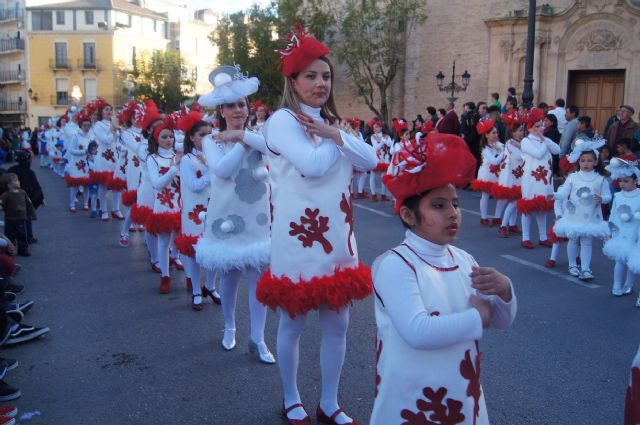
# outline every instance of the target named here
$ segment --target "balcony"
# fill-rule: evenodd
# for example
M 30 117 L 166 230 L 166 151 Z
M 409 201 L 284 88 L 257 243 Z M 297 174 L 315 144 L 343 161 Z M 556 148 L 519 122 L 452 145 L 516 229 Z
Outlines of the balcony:
M 99 71 L 97 63 L 98 62 L 94 60 L 93 62 L 85 60 L 86 59 L 77 59 L 77 69 L 78 69 L 84 72 L 86 71 L 90 71 L 97 72 Z
M 0 84 L 15 84 L 23 82 L 24 76 L 23 70 L 0 70 Z
M 60 92 L 56 95 L 51 95 L 50 98 L 50 104 L 55 106 L 58 107 L 66 107 L 70 105 L 72 105 L 71 104 L 68 93 Z
M 69 62 L 67 58 L 52 58 L 54 59 L 49 59 L 49 68 L 53 70 L 70 71 L 71 69 Z
M 20 7 L 13 8 L 8 8 L 0 9 L 0 23 L 5 23 L 15 21 L 22 21 L 24 18 L 24 9 Z
M 21 101 L 5 100 L 0 99 L 0 113 L 7 114 L 26 113 L 26 102 Z
M 7 39 L 0 39 L 0 54 L 19 52 L 23 52 L 25 48 L 25 43 L 24 39 L 14 38 L 9 38 Z

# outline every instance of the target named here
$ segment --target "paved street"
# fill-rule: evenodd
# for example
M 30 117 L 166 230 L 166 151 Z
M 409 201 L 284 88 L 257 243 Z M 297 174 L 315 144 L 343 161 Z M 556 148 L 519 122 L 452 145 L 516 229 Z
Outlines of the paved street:
M 279 414 L 282 396 L 277 367 L 260 364 L 247 350 L 249 328 L 246 287 L 242 287 L 238 308 L 238 349 L 225 353 L 220 345 L 223 326 L 221 309 L 209 302 L 201 313 L 190 309 L 190 295 L 184 289 L 182 273 L 174 273 L 172 294 L 163 297 L 156 292 L 159 278 L 149 267 L 142 234 L 134 233 L 128 250 L 117 245 L 120 222 L 103 223 L 89 218 L 86 212 L 68 213 L 64 180 L 37 168 L 49 206 L 40 209 L 35 231 L 40 242 L 32 248 L 33 257 L 20 260 L 24 268 L 18 280 L 29 288 L 21 298 L 37 301 L 25 322 L 52 328 L 45 338 L 2 352 L 1 356 L 18 358 L 21 366 L 8 374 L 6 380 L 22 389 L 22 397 L 16 403 L 22 412 L 41 412 L 23 424 L 73 425 L 152 424 L 283 424 Z M 599 242 L 594 249 L 594 285 L 588 287 L 566 275 L 566 252 L 553 272 L 541 266 L 551 250 L 537 246 L 532 252 L 519 248 L 519 238 L 498 239 L 496 229 L 481 228 L 477 223 L 478 196 L 469 192 L 461 192 L 464 220 L 458 246 L 470 252 L 481 265 L 494 266 L 513 278 L 520 311 L 510 332 L 487 331 L 480 345 L 484 353 L 482 379 L 492 425 L 605 425 L 622 423 L 624 396 L 631 361 L 640 341 L 640 310 L 634 307 L 635 297 L 614 298 L 609 294 L 613 263 L 602 256 Z M 375 325 L 372 296 L 353 307 L 346 362 L 341 385 L 341 402 L 348 413 L 366 423 L 373 403 Z M 377 255 L 401 241 L 405 232 L 389 206 L 356 200 L 356 232 L 361 259 L 370 264 Z M 319 397 L 319 332 L 315 315 L 302 338 L 300 385 L 309 412 L 314 411 Z M 265 336 L 268 345 L 275 351 L 277 316 L 270 312 Z

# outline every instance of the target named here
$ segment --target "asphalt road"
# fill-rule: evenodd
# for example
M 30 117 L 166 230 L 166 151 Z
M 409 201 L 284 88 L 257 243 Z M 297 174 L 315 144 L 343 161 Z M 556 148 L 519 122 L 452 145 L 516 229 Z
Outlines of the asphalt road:
M 20 259 L 24 268 L 18 280 L 29 288 L 22 298 L 37 301 L 25 322 L 52 328 L 48 336 L 15 348 L 2 350 L 1 356 L 19 358 L 21 365 L 4 379 L 22 389 L 23 397 L 15 402 L 22 413 L 39 413 L 19 423 L 36 425 L 123 424 L 284 424 L 279 414 L 282 396 L 277 367 L 260 364 L 245 348 L 249 337 L 246 287 L 242 286 L 238 306 L 238 349 L 225 353 L 220 345 L 223 326 L 221 309 L 209 302 L 201 313 L 192 310 L 181 272 L 174 274 L 172 293 L 163 297 L 156 292 L 160 276 L 150 271 L 142 234 L 133 233 L 128 250 L 117 245 L 120 222 L 103 223 L 89 218 L 87 212 L 68 213 L 64 180 L 37 168 L 49 205 L 40 209 L 34 232 L 41 241 L 32 248 L 33 257 Z M 509 332 L 487 331 L 482 341 L 483 361 L 482 380 L 492 425 L 598 425 L 621 424 L 629 367 L 640 340 L 640 310 L 634 307 L 635 297 L 614 298 L 610 294 L 613 263 L 602 255 L 599 242 L 594 249 L 594 286 L 586 287 L 566 275 L 566 253 L 553 273 L 541 267 L 550 249 L 539 247 L 532 251 L 521 249 L 517 238 L 499 239 L 496 230 L 478 226 L 478 196 L 469 192 L 460 192 L 465 219 L 456 245 L 472 253 L 480 264 L 496 267 L 513 279 L 520 309 L 513 327 Z M 347 353 L 341 388 L 341 404 L 350 415 L 366 423 L 373 403 L 375 322 L 372 297 L 353 306 Z M 402 240 L 404 231 L 388 205 L 356 200 L 356 232 L 360 257 L 367 263 Z M 311 316 L 302 338 L 299 378 L 302 397 L 311 413 L 319 399 L 319 332 L 316 315 Z M 270 311 L 266 331 L 267 344 L 275 351 L 277 316 Z

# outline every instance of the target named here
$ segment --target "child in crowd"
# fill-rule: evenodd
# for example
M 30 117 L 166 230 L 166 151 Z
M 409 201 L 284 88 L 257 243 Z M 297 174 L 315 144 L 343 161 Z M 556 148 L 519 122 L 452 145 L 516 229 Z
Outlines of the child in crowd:
M 496 205 L 496 211 L 492 220 L 488 219 L 488 210 L 491 190 L 498 181 L 501 164 L 505 155 L 504 145 L 499 140 L 498 130 L 493 119 L 482 120 L 477 124 L 476 129 L 481 138 L 480 145 L 481 149 L 482 163 L 478 171 L 477 179 L 472 181 L 472 189 L 476 191 L 482 192 L 480 201 L 481 225 L 489 227 L 493 225 L 499 225 L 502 221 L 500 217 L 506 203 L 504 199 L 499 200 Z
M 84 204 L 83 209 L 88 211 L 89 204 L 89 200 L 91 210 L 90 214 L 90 218 L 97 218 L 97 207 L 98 187 L 98 183 L 90 178 L 87 191 L 88 193 L 86 197 L 84 197 Z M 87 156 L 87 165 L 90 172 L 88 175 L 91 176 L 91 171 L 95 171 L 95 166 L 94 159 L 97 154 L 98 149 L 98 145 L 96 141 L 92 141 L 88 143 Z
M 371 193 L 371 201 L 376 202 L 379 200 L 384 201 L 388 201 L 389 199 L 387 195 L 386 187 L 382 185 L 381 178 L 387 171 L 390 161 L 390 152 L 392 145 L 392 141 L 390 137 L 382 131 L 382 123 L 376 122 L 373 126 L 373 133 L 370 138 L 372 146 L 375 149 L 378 160 L 377 166 L 371 171 L 369 180 Z M 376 180 L 380 180 L 381 188 L 381 197 L 378 199 L 376 188 Z
M 55 150 L 53 158 L 53 169 L 56 175 L 61 176 L 59 177 L 64 177 L 64 169 L 65 165 L 64 162 L 64 144 L 62 140 L 58 140 L 55 145 Z
M 575 139 L 592 139 L 595 135 L 593 130 L 591 128 L 591 118 L 588 116 L 580 116 L 578 119 L 578 125 L 576 134 Z
M 27 227 L 27 219 L 35 220 L 37 218 L 35 209 L 31 201 L 25 191 L 21 189 L 19 180 L 17 175 L 13 173 L 6 173 L 0 177 L 0 185 L 5 192 L 0 195 L 0 205 L 5 214 L 5 221 L 4 230 L 5 234 L 17 247 L 17 254 L 20 256 L 30 256 Z
M 397 174 L 385 175 L 385 183 L 397 200 L 396 209 L 407 232 L 403 243 L 379 256 L 373 264 L 372 271 L 375 294 L 375 310 L 377 329 L 377 368 L 375 398 L 370 425 L 383 425 L 405 423 L 427 424 L 426 417 L 445 423 L 444 411 L 455 406 L 457 415 L 451 423 L 488 424 L 489 420 L 480 380 L 480 355 L 478 342 L 486 328 L 508 329 L 515 317 L 517 304 L 512 285 L 508 277 L 492 268 L 480 267 L 470 254 L 451 245 L 460 230 L 461 213 L 455 186 L 462 187 L 473 178 L 476 162 L 463 139 L 454 135 L 430 133 L 426 142 L 409 154 L 418 161 L 396 169 Z
M 637 160 L 636 154 L 632 151 L 632 147 L 634 143 L 633 139 L 628 138 L 624 138 L 616 141 L 616 149 L 618 154 L 617 157 L 623 160 L 633 162 Z
M 504 200 L 508 203 L 504 212 L 501 225 L 499 232 L 499 237 L 508 237 L 510 233 L 517 234 L 522 234 L 516 224 L 517 216 L 517 200 L 521 198 L 521 178 L 523 174 L 524 165 L 520 148 L 520 142 L 524 135 L 524 130 L 521 123 L 517 122 L 512 124 L 509 130 L 511 136 L 505 145 L 505 155 L 500 167 L 500 172 L 497 183 L 492 188 L 491 193 L 494 198 L 498 200 Z

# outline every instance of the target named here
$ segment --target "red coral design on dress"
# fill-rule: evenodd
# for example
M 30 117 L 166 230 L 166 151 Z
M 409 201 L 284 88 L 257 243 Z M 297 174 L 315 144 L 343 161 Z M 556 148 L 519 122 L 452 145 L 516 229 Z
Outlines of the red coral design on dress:
M 512 171 L 512 175 L 517 178 L 521 178 L 523 176 L 524 172 L 524 164 L 520 164 L 520 165 L 513 169 Z
M 329 229 L 328 223 L 329 221 L 329 217 L 319 215 L 319 208 L 312 210 L 306 207 L 305 212 L 305 216 L 300 217 L 301 223 L 290 222 L 291 229 L 289 233 L 292 237 L 298 235 L 298 239 L 302 242 L 303 247 L 308 248 L 313 246 L 314 242 L 319 242 L 327 255 L 333 251 L 333 245 L 323 236 Z
M 461 401 L 450 398 L 445 399 L 447 392 L 446 387 L 440 387 L 436 392 L 430 387 L 423 388 L 423 395 L 428 401 L 422 399 L 418 399 L 416 405 L 420 412 L 413 412 L 407 409 L 403 409 L 400 414 L 405 421 L 400 425 L 453 425 L 463 423 L 465 419 L 465 415 L 461 412 L 463 405 Z M 427 419 L 425 412 L 432 412 Z
M 76 168 L 84 173 L 86 172 L 86 168 L 87 164 L 84 160 L 79 160 L 81 161 L 76 162 Z
M 125 152 L 124 160 L 121 165 L 120 168 L 120 170 L 122 174 L 126 174 L 126 167 L 128 163 L 128 157 Z
M 169 171 L 170 167 L 160 167 L 159 169 L 159 173 L 160 175 L 164 175 Z
M 156 196 L 162 205 L 166 205 L 171 209 L 175 208 L 174 207 L 174 193 L 170 188 L 166 187 L 162 190 L 163 191 L 158 192 Z
M 203 172 L 202 174 L 201 170 L 197 170 L 196 172 L 196 176 L 197 178 L 201 178 L 203 176 Z
M 624 425 L 637 425 L 640 421 L 640 367 L 632 367 L 631 372 L 631 381 L 626 393 L 625 402 Z
M 543 184 L 548 184 L 548 180 L 547 178 L 548 174 L 548 170 L 542 165 L 541 165 L 535 170 L 531 171 L 531 175 L 537 180 L 535 181 L 542 181 L 545 183 Z
M 497 177 L 499 176 L 500 169 L 500 165 L 498 164 L 490 164 L 489 169 L 490 173 L 493 174 Z
M 188 213 L 188 218 L 192 221 L 197 225 L 200 225 L 202 222 L 199 217 L 199 213 L 202 212 L 206 212 L 206 209 L 207 210 L 205 206 L 201 204 L 196 204 L 198 205 L 195 205 L 194 209 Z
M 140 160 L 138 156 L 136 155 L 134 155 L 132 159 L 134 166 L 134 167 L 138 168 L 140 165 Z
M 110 149 L 107 149 L 102 154 L 102 156 L 105 160 L 116 163 L 115 162 L 115 156 L 114 152 Z
M 354 223 L 353 214 L 353 209 L 351 199 L 351 197 L 347 198 L 346 194 L 342 193 L 342 199 L 340 203 L 340 208 L 343 213 L 345 213 L 345 221 L 349 226 L 349 232 L 347 238 L 349 252 L 352 257 L 354 253 L 351 242 L 351 237 L 353 233 L 353 221 Z
M 374 397 L 377 397 L 379 391 L 378 388 L 381 382 L 381 377 L 378 371 L 378 368 L 379 362 L 383 347 L 383 342 L 384 341 L 380 340 L 377 342 L 376 357 L 376 373 L 375 386 Z
M 478 344 L 476 340 L 476 350 L 477 352 L 474 363 L 471 359 L 470 350 L 465 350 L 465 357 L 460 364 L 460 372 L 463 378 L 467 379 L 469 382 L 467 386 L 466 395 L 474 398 L 474 406 L 473 411 L 474 415 L 473 420 L 473 424 L 476 424 L 479 413 L 480 406 L 479 405 L 479 400 L 481 396 L 482 390 L 480 382 L 480 362 L 481 354 L 478 350 Z

